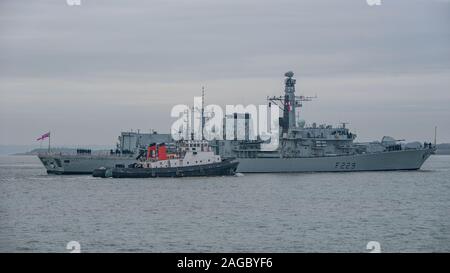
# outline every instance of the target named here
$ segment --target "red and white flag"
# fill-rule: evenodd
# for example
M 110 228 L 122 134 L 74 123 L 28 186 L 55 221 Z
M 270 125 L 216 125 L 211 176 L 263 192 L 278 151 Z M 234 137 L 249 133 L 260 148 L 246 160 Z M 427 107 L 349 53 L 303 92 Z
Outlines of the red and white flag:
M 42 136 L 37 139 L 37 141 L 42 140 L 46 138 L 50 137 L 50 132 L 43 134 Z

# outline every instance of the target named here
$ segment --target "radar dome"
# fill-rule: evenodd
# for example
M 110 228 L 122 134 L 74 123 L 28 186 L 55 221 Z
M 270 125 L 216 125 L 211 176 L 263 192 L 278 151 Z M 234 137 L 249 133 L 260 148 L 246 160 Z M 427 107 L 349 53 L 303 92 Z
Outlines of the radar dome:
M 285 73 L 285 76 L 290 78 L 294 76 L 294 73 L 291 71 L 289 71 Z

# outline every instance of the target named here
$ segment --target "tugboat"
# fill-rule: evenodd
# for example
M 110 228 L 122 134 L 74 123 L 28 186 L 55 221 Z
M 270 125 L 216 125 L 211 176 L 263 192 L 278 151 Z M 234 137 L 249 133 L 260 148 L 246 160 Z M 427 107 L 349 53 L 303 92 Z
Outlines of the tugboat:
M 159 144 L 153 143 L 147 149 L 146 157 L 143 161 L 140 157 L 135 163 L 123 168 L 118 167 L 112 168 L 101 168 L 95 169 L 92 175 L 95 177 L 132 178 L 179 177 L 202 176 L 213 176 L 234 175 L 239 163 L 233 158 L 222 159 L 220 155 L 215 155 L 207 141 L 203 140 L 190 140 L 178 142 L 177 152 L 173 154 L 168 154 L 166 146 L 164 143 Z

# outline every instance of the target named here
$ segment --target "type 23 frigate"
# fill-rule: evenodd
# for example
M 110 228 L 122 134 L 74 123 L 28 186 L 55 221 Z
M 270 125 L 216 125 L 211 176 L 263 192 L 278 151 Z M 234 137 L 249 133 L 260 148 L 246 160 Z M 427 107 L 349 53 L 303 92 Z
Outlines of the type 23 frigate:
M 355 143 L 356 134 L 350 132 L 345 123 L 338 127 L 334 127 L 330 125 L 318 125 L 314 123 L 310 126 L 306 126 L 303 120 L 296 121 L 296 108 L 302 106 L 302 102 L 312 99 L 304 96 L 296 96 L 294 73 L 290 71 L 285 74 L 285 87 L 283 96 L 267 98 L 273 104 L 279 107 L 283 114 L 279 121 L 280 130 L 279 139 L 279 145 L 277 149 L 264 151 L 261 145 L 265 142 L 258 140 L 215 140 L 216 153 L 224 157 L 235 157 L 239 160 L 238 172 L 253 173 L 300 172 L 334 172 L 367 171 L 414 170 L 419 169 L 428 157 L 435 152 L 435 146 L 430 143 L 423 143 L 415 142 L 403 144 L 391 137 L 384 136 L 382 140 L 368 143 Z

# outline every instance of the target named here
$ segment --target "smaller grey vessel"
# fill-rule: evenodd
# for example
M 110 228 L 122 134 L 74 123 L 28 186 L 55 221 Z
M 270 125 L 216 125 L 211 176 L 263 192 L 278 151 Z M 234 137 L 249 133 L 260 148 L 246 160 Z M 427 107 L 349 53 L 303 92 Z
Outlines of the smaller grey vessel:
M 95 169 L 102 167 L 110 168 L 119 167 L 125 167 L 136 162 L 136 158 L 142 150 L 145 147 L 152 143 L 159 142 L 169 143 L 173 142 L 172 138 L 170 134 L 161 134 L 155 131 L 149 133 L 131 132 L 122 132 L 118 139 L 115 150 L 98 152 L 85 149 L 78 149 L 75 154 L 48 152 L 39 154 L 38 157 L 46 169 L 48 174 L 56 174 L 61 175 L 65 174 L 72 175 L 87 174 L 91 175 Z

